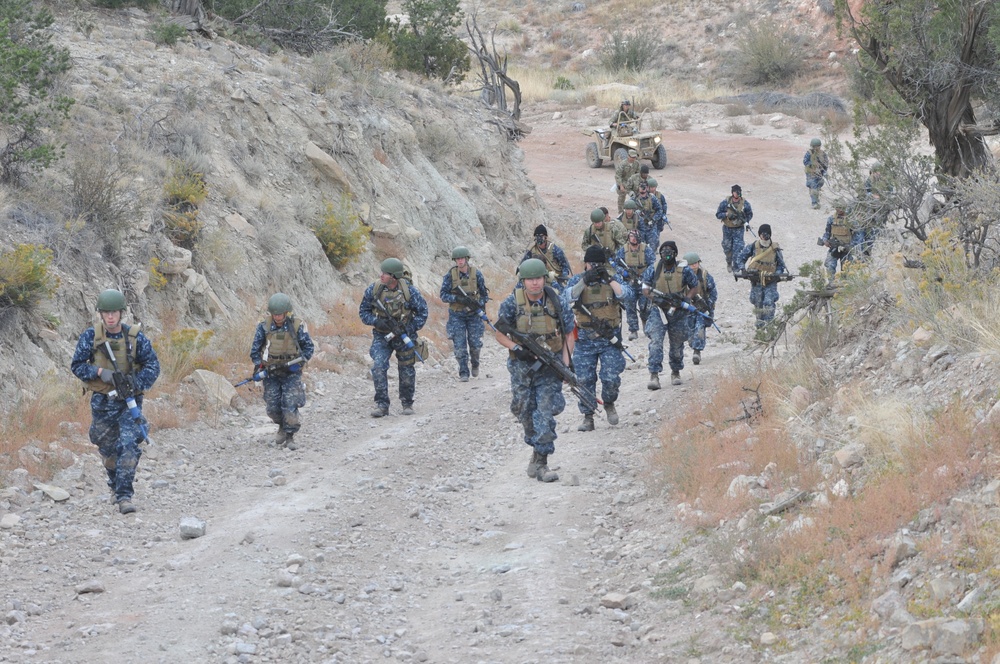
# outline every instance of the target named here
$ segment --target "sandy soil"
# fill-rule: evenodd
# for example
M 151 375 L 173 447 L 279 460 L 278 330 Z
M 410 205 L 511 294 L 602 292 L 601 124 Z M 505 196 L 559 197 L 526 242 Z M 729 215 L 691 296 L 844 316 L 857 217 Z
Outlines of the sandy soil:
M 765 123 L 748 136 L 724 134 L 717 107 L 690 107 L 691 131 L 665 131 L 669 165 L 654 174 L 668 200 L 673 232 L 682 252 L 696 250 L 719 280 L 721 336 L 712 332 L 702 366 L 685 368 L 683 386 L 648 392 L 643 337 L 630 347 L 640 360 L 626 371 L 617 428 L 598 418 L 597 432 L 577 433 L 580 416 L 572 400 L 561 417 L 555 459 L 561 481 L 545 485 L 524 476 L 530 452 L 509 409 L 509 384 L 500 347 L 487 338 L 481 377 L 459 384 L 451 357 L 437 357 L 418 369 L 416 416 L 403 418 L 394 402 L 390 418 L 370 420 L 372 384 L 361 362 L 343 374 L 315 372 L 297 453 L 274 449 L 258 391 L 248 391 L 248 410 L 206 418 L 187 429 L 156 432 L 156 445 L 142 460 L 136 495 L 139 514 L 122 518 L 109 503 L 100 466 L 93 457 L 57 481 L 73 495 L 58 505 L 37 492 L 27 499 L 3 497 L 0 514 L 15 513 L 21 522 L 0 532 L 0 593 L 7 618 L 0 627 L 0 661 L 33 662 L 456 662 L 747 662 L 767 659 L 737 628 L 739 591 L 704 602 L 662 590 L 671 583 L 688 588 L 713 571 L 709 554 L 675 518 L 673 505 L 657 485 L 646 461 L 665 417 L 711 388 L 714 373 L 744 349 L 753 322 L 745 282 L 736 283 L 722 270 L 721 232 L 713 210 L 737 182 L 755 208 L 754 226 L 769 221 L 792 269 L 824 254 L 815 244 L 827 214 L 809 209 L 800 162 L 808 138 Z M 544 107 L 525 119 L 534 129 L 523 143 L 529 170 L 551 213 L 550 227 L 578 266 L 579 236 L 594 205 L 613 205 L 613 168 L 587 169 L 581 127 L 598 123 L 606 112 L 576 111 L 557 119 Z M 182 541 L 177 524 L 188 515 L 207 521 L 206 536 Z M 104 592 L 83 592 L 86 581 L 97 582 Z

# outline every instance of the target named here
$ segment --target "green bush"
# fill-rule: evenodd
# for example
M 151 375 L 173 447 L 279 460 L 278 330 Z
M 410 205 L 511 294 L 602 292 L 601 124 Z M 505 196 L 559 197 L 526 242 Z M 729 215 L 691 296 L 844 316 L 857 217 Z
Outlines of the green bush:
M 0 182 L 17 183 L 29 171 L 46 168 L 62 156 L 63 146 L 55 142 L 53 130 L 67 118 L 73 102 L 72 98 L 57 93 L 60 76 L 72 67 L 68 50 L 55 47 L 50 42 L 49 28 L 55 20 L 46 9 L 34 10 L 28 0 L 0 0 Z
M 331 264 L 336 268 L 341 268 L 365 250 L 367 233 L 354 209 L 350 198 L 344 194 L 336 205 L 328 201 L 323 215 L 313 226 L 313 230 Z
M 150 34 L 153 42 L 159 44 L 170 46 L 174 45 L 180 39 L 187 36 L 187 29 L 179 24 L 168 21 L 163 21 L 153 25 L 150 30 Z
M 456 36 L 455 31 L 461 24 L 463 15 L 458 0 L 404 0 L 402 10 L 408 17 L 408 23 L 391 22 L 386 36 L 387 42 L 393 53 L 397 67 L 422 74 L 429 78 L 436 78 L 452 83 L 460 82 L 471 65 L 466 44 Z
M 563 90 L 573 90 L 576 88 L 568 78 L 562 76 L 558 76 L 553 86 L 554 89 Z
M 765 21 L 748 27 L 736 39 L 737 58 L 736 63 L 736 73 L 743 83 L 751 85 L 778 84 L 786 82 L 798 74 L 802 67 L 803 57 L 800 38 L 796 34 L 783 29 L 774 21 Z
M 605 43 L 601 51 L 600 60 L 603 67 L 612 72 L 628 71 L 639 72 L 649 67 L 660 50 L 660 37 L 656 29 L 651 26 L 644 26 L 628 32 L 621 30 L 616 30 L 611 33 L 609 41 Z
M 163 215 L 166 235 L 175 243 L 191 250 L 204 224 L 198 219 L 198 206 L 208 197 L 208 189 L 202 174 L 191 170 L 182 162 L 175 162 L 170 176 L 164 186 L 164 199 L 166 206 Z
M 38 245 L 20 244 L 12 251 L 0 254 L 0 310 L 11 308 L 31 310 L 43 299 L 52 296 L 59 284 L 58 277 L 51 273 L 50 268 L 53 255 L 51 250 Z

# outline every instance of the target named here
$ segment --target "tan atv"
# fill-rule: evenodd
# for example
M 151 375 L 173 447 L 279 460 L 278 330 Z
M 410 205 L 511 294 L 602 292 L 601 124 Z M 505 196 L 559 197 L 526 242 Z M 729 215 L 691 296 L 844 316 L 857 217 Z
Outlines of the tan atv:
M 585 135 L 594 136 L 598 139 L 586 146 L 586 158 L 589 168 L 600 168 L 605 160 L 619 162 L 627 158 L 629 149 L 638 150 L 640 160 L 649 160 L 654 169 L 663 169 L 667 163 L 666 151 L 659 131 L 641 131 L 642 122 L 645 112 L 636 119 L 620 123 L 615 127 L 591 127 L 582 131 Z

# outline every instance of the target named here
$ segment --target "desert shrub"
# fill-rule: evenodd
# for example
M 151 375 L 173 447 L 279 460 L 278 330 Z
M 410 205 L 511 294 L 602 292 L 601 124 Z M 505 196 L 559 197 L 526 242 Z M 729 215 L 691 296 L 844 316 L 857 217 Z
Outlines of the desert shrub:
M 150 35 L 154 43 L 171 46 L 175 44 L 180 39 L 187 36 L 187 29 L 179 24 L 168 21 L 163 21 L 155 24 L 150 28 Z
M 627 32 L 620 30 L 616 30 L 611 33 L 610 38 L 601 49 L 600 61 L 603 67 L 611 71 L 628 71 L 639 72 L 649 67 L 659 51 L 660 39 L 656 29 L 651 26 L 646 26 Z
M 170 176 L 164 185 L 164 200 L 166 207 L 163 213 L 166 235 L 179 246 L 191 249 L 204 224 L 198 219 L 198 206 L 207 198 L 208 190 L 202 174 L 191 170 L 182 162 L 174 162 Z
M 59 278 L 49 270 L 53 255 L 51 250 L 37 245 L 29 244 L 19 244 L 11 251 L 0 254 L 0 311 L 12 308 L 31 311 L 42 300 L 52 295 L 59 284 Z
M 105 256 L 112 257 L 120 252 L 123 240 L 137 212 L 136 207 L 126 188 L 127 175 L 114 160 L 104 155 L 89 154 L 76 160 L 70 170 L 71 180 L 69 190 L 70 215 L 93 229 L 103 241 Z
M 778 84 L 785 82 L 794 77 L 802 68 L 802 58 L 800 40 L 796 34 L 780 27 L 772 21 L 765 21 L 746 28 L 739 36 L 736 41 L 737 52 L 739 56 L 737 60 L 737 74 L 743 82 L 751 85 Z
M 179 328 L 165 334 L 158 340 L 153 342 L 163 375 L 170 382 L 178 382 L 197 369 L 209 369 L 215 365 L 207 359 L 206 351 L 214 334 L 211 330 L 200 331 L 193 328 Z
M 724 130 L 730 134 L 746 134 L 750 133 L 748 124 L 742 121 L 732 120 L 725 125 Z
M 576 88 L 568 78 L 562 76 L 558 76 L 553 86 L 554 89 L 563 90 L 573 90 Z
M 323 215 L 313 226 L 313 230 L 331 264 L 338 270 L 365 249 L 367 233 L 354 209 L 349 197 L 345 193 L 336 204 L 327 201 Z

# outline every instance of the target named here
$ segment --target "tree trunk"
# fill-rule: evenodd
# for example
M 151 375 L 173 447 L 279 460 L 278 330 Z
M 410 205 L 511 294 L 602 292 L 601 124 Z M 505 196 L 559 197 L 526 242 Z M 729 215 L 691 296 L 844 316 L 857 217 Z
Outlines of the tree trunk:
M 940 170 L 943 174 L 959 178 L 965 178 L 972 172 L 988 166 L 992 163 L 992 156 L 982 135 L 974 130 L 967 131 L 962 129 L 963 125 L 972 127 L 976 126 L 975 111 L 967 100 L 962 107 L 954 110 L 951 96 L 942 93 L 932 102 L 921 121 L 928 130 L 929 139 L 938 159 Z

